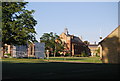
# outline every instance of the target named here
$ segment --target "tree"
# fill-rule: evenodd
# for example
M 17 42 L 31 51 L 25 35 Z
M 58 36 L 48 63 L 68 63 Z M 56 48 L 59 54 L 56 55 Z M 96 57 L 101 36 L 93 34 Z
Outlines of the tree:
M 91 42 L 85 41 L 84 40 L 84 44 L 89 45 L 90 43 Z
M 44 42 L 45 43 L 45 47 L 46 51 L 48 48 L 50 51 L 50 48 L 54 48 L 54 44 L 53 46 L 52 42 L 53 44 L 52 39 L 53 39 L 52 36 L 53 38 L 52 34 L 54 33 L 50 32 L 52 33 L 45 33 L 41 36 L 43 37 L 40 37 L 40 42 Z
M 37 23 L 37 21 L 33 18 L 32 14 L 36 11 L 32 10 L 31 11 L 26 9 L 26 4 L 27 6 L 28 2 L 2 2 L 2 42 L 3 44 L 18 45 L 25 45 L 30 42 L 32 41 L 32 42 L 36 41 L 35 36 L 36 32 L 34 27 Z
M 64 48 L 64 47 L 60 38 L 58 35 L 57 36 L 55 32 L 53 35 L 53 32 L 49 32 L 51 33 L 45 33 L 41 36 L 43 37 L 40 37 L 40 42 L 44 42 L 45 44 L 45 49 L 48 50 L 52 51 L 55 57 L 56 53 L 58 53 L 58 51 L 62 51 Z

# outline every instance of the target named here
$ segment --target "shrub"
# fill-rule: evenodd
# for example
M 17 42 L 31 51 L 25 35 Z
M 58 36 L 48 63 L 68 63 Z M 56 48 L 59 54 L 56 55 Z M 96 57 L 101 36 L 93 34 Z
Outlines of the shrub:
M 88 54 L 83 51 L 81 54 L 81 57 L 88 57 Z
M 5 53 L 4 56 L 6 58 L 11 57 L 11 54 L 9 53 Z
M 56 53 L 56 56 L 61 56 L 61 54 L 60 53 Z
M 9 53 L 7 53 L 3 55 L 11 56 L 11 54 Z
M 75 57 L 81 57 L 81 54 L 77 54 L 75 55 L 73 56 Z
M 66 53 L 65 56 L 70 56 L 71 54 L 70 53 Z

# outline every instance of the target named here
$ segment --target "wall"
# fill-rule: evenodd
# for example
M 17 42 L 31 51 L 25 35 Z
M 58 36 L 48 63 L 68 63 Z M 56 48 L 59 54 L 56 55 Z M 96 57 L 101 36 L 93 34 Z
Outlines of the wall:
M 120 62 L 120 26 L 118 29 L 118 36 L 119 40 L 118 47 L 118 54 L 119 64 Z M 119 1 L 119 3 L 120 3 L 120 2 Z
M 96 50 L 98 50 L 98 46 L 88 46 L 91 51 L 91 55 L 94 56 L 96 56 L 97 52 Z
M 120 30 L 117 29 L 119 28 L 120 28 L 119 26 L 118 28 L 116 29 L 110 34 L 101 42 L 102 48 L 102 59 L 103 63 L 119 63 L 119 58 L 118 54 L 119 56 L 118 51 L 118 47 L 120 43 L 119 41 L 118 32 L 119 30 L 120 32 Z
M 69 51 L 70 49 L 71 52 L 69 53 L 72 53 L 72 49 L 71 41 L 71 37 L 70 36 L 66 36 L 66 35 L 67 34 L 63 33 L 60 35 L 62 42 L 65 42 L 66 48 L 65 50 Z

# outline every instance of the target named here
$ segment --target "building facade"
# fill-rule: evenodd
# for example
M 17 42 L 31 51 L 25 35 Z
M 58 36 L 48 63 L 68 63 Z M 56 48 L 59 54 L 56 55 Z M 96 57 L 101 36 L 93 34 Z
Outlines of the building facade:
M 88 46 L 91 52 L 91 56 L 100 56 L 100 49 L 99 45 L 95 44 L 89 44 Z
M 86 46 L 79 37 L 72 35 L 69 34 L 67 29 L 65 29 L 65 30 L 61 35 L 60 33 L 60 38 L 64 44 L 65 49 L 64 50 L 64 56 L 66 53 L 70 53 L 72 57 L 73 56 L 76 55 L 80 55 L 83 51 L 89 55 L 90 55 L 90 51 L 88 47 L 87 48 L 87 44 Z
M 101 45 L 101 49 L 100 54 L 101 54 L 103 63 L 120 63 L 120 26 L 119 26 L 113 31 L 105 38 L 100 42 L 98 43 Z
M 45 47 L 45 44 L 43 43 L 32 43 L 28 45 L 16 45 L 18 46 L 9 45 L 5 44 L 1 49 L 1 57 L 8 57 L 8 55 L 12 57 L 37 57 L 44 58 L 45 56 L 44 57 L 45 54 L 44 53 L 45 49 L 44 51 Z

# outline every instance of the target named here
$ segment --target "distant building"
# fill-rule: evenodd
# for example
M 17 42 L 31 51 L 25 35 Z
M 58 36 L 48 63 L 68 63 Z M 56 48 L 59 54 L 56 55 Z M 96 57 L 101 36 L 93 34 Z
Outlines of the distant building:
M 45 47 L 44 43 L 32 43 L 28 45 L 15 45 L 17 46 L 12 45 L 8 45 L 6 44 L 2 47 L 1 48 L 1 57 L 6 57 L 8 54 L 12 57 L 38 57 L 43 58 L 44 56 L 44 45 Z
M 101 45 L 101 49 L 100 53 L 102 58 L 103 63 L 120 63 L 120 26 L 119 26 L 113 31 L 105 38 L 100 42 L 98 43 Z
M 73 56 L 76 55 L 80 55 L 83 51 L 89 55 L 90 55 L 90 51 L 86 44 L 84 44 L 80 38 L 76 36 L 72 35 L 70 35 L 67 28 L 65 28 L 65 30 L 60 36 L 61 39 L 65 46 L 64 55 L 67 53 L 70 53 L 72 57 Z
M 11 57 L 14 57 L 15 56 L 17 52 L 18 52 L 20 51 L 16 50 L 16 46 L 6 44 L 5 43 L 3 47 L 1 47 L 2 54 L 1 52 L 1 57 L 3 57 L 7 54 L 10 54 Z M 25 57 L 27 57 L 31 56 L 29 57 L 34 56 L 34 44 L 32 43 L 33 44 L 29 44 L 27 48 L 25 50 L 29 51 L 27 52 L 27 56 Z
M 91 52 L 91 56 L 100 56 L 99 51 L 99 46 L 96 44 L 89 44 L 88 46 Z

